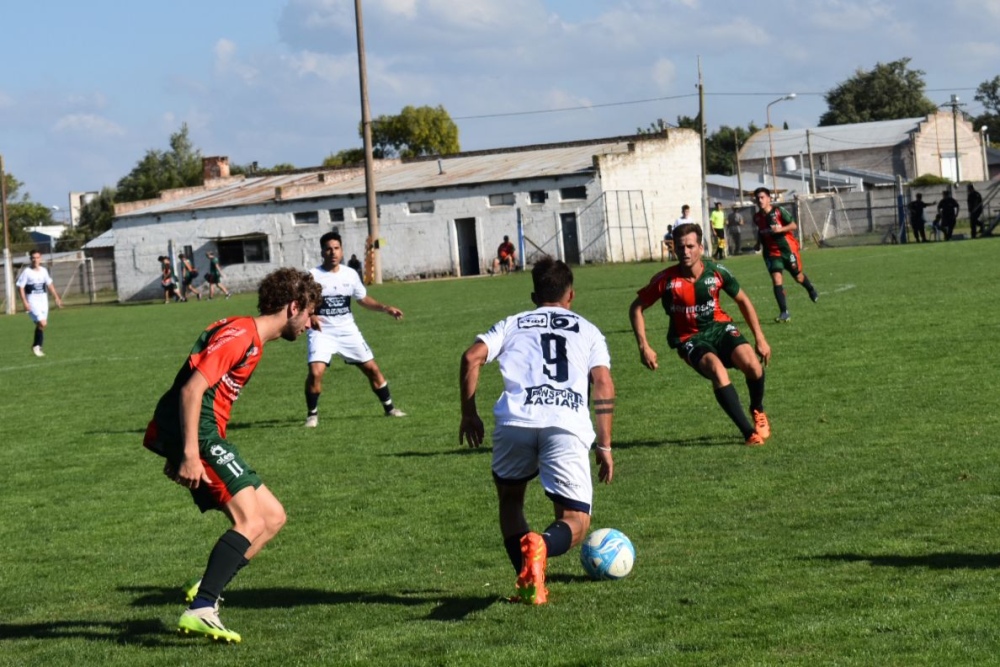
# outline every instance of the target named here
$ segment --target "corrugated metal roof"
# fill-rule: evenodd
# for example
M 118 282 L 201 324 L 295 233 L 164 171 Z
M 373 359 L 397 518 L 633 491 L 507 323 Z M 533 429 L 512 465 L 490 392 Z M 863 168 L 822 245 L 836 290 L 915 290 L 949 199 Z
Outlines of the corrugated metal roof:
M 845 151 L 897 145 L 909 140 L 911 135 L 927 117 L 829 126 L 805 129 L 773 130 L 773 151 L 776 159 L 786 156 L 795 156 L 809 153 L 810 143 L 813 154 Z M 744 160 L 768 158 L 771 151 L 767 128 L 751 136 L 740 152 L 739 157 Z M 806 135 L 807 130 L 809 134 L 808 143 Z
M 592 173 L 594 169 L 593 159 L 595 155 L 625 153 L 629 152 L 629 144 L 650 137 L 617 137 L 619 138 L 473 152 L 404 162 L 394 160 L 377 162 L 375 178 L 377 190 L 381 193 L 481 184 L 485 183 Z M 210 208 L 239 207 L 275 201 L 280 187 L 280 202 L 352 195 L 363 197 L 365 193 L 364 169 L 318 169 L 291 174 L 252 177 L 210 189 L 201 189 L 172 198 L 168 190 L 165 200 L 154 200 L 118 216 L 122 218 Z

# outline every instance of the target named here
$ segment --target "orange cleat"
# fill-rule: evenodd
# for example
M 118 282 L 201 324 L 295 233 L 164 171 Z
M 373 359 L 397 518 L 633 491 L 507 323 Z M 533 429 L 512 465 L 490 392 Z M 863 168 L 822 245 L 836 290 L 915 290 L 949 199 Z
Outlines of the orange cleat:
M 755 447 L 763 446 L 765 442 L 762 436 L 759 433 L 755 432 L 746 440 L 745 445 Z
M 767 416 L 763 411 L 753 410 L 753 417 L 756 430 L 763 440 L 767 440 L 771 434 L 771 430 Z
M 525 604 L 539 605 L 547 603 L 547 590 L 545 586 L 545 574 L 547 559 L 547 549 L 543 538 L 538 533 L 530 532 L 521 538 L 521 549 L 523 564 L 516 583 L 518 601 Z

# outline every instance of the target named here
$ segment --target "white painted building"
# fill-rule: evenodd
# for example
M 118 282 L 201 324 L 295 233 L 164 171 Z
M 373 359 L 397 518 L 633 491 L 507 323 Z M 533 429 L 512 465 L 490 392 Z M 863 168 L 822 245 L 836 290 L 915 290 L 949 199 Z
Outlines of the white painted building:
M 696 207 L 701 198 L 699 137 L 692 130 L 672 129 L 667 134 L 634 136 L 463 153 L 439 158 L 377 161 L 375 171 L 380 226 L 379 241 L 383 278 L 390 280 L 485 273 L 504 234 L 518 240 L 519 219 L 527 264 L 547 253 L 573 263 L 637 261 L 660 257 L 660 238 L 685 202 Z M 355 254 L 364 260 L 368 230 L 364 174 L 361 168 L 299 170 L 279 175 L 230 177 L 227 158 L 206 158 L 205 186 L 166 191 L 157 199 L 117 205 L 113 227 L 119 300 L 159 298 L 159 255 L 190 254 L 203 274 L 207 268 L 206 251 L 216 252 L 223 266 L 225 284 L 233 290 L 252 290 L 264 275 L 279 266 L 312 267 L 320 262 L 318 238 L 335 227 L 344 239 L 345 257 Z

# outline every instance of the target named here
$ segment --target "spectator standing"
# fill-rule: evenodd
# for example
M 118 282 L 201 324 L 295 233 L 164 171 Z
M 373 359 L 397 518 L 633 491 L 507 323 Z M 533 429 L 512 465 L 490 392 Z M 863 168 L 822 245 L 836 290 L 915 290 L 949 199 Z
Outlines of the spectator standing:
M 925 220 L 924 209 L 935 204 L 935 202 L 924 202 L 921 193 L 916 193 L 915 198 L 908 205 L 911 226 L 913 233 L 915 242 L 927 242 L 925 231 Z
M 741 254 L 741 227 L 745 224 L 742 216 L 739 211 L 739 205 L 736 203 L 732 203 L 732 210 L 727 218 L 727 229 L 729 236 L 729 248 L 732 254 L 738 255 Z
M 710 214 L 710 223 L 715 239 L 716 248 L 714 254 L 715 258 L 720 260 L 725 259 L 726 253 L 725 214 L 723 210 L 722 203 L 717 201 L 713 210 Z
M 950 191 L 943 191 L 941 200 L 938 200 L 937 209 L 941 227 L 946 241 L 951 240 L 957 221 L 957 217 L 960 210 L 960 205 L 957 200 L 953 197 Z
M 230 298 L 231 292 L 221 283 L 223 276 L 219 260 L 211 250 L 205 253 L 209 261 L 209 269 L 205 281 L 209 286 L 209 290 L 208 299 L 213 299 L 214 295 L 214 290 L 216 286 L 225 294 L 226 299 Z
M 983 197 L 974 187 L 973 183 L 967 183 L 967 202 L 969 214 L 971 233 L 971 238 L 977 238 L 977 232 L 984 232 L 984 226 L 981 221 L 981 217 L 983 213 Z

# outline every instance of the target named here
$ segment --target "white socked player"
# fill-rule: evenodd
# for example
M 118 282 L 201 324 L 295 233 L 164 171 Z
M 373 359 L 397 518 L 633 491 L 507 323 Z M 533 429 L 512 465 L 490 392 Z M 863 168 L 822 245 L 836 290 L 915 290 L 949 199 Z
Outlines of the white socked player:
M 45 356 L 43 349 L 44 339 L 44 332 L 46 328 L 49 308 L 48 293 L 52 294 L 58 307 L 63 308 L 62 301 L 55 288 L 51 277 L 47 269 L 41 265 L 41 251 L 35 250 L 30 253 L 30 266 L 24 269 L 18 277 L 16 282 L 23 305 L 35 324 L 32 352 L 39 357 Z
M 341 237 L 337 232 L 328 232 L 321 237 L 320 244 L 323 263 L 309 271 L 321 286 L 323 299 L 312 319 L 312 325 L 308 333 L 308 374 L 305 384 L 305 393 L 307 410 L 306 427 L 314 428 L 318 426 L 318 403 L 322 388 L 322 379 L 334 355 L 340 355 L 346 363 L 357 366 L 370 382 L 371 388 L 381 403 L 387 417 L 403 417 L 407 414 L 394 406 L 388 384 L 355 322 L 351 309 L 352 301 L 370 310 L 386 313 L 398 320 L 403 319 L 403 312 L 396 307 L 383 304 L 369 296 L 357 272 L 342 265 L 343 253 Z
M 610 483 L 613 477 L 611 434 L 615 392 L 610 370 L 610 356 L 604 335 L 593 324 L 569 309 L 574 297 L 572 270 L 563 262 L 545 256 L 532 267 L 535 310 L 522 312 L 498 322 L 466 351 L 461 360 L 460 389 L 462 413 L 459 438 L 476 448 L 484 441 L 484 427 L 477 411 L 475 397 L 481 366 L 497 359 L 505 388 L 494 408 L 492 471 L 498 494 L 500 527 L 507 555 L 517 574 L 515 601 L 530 604 L 546 603 L 545 572 L 547 558 L 562 555 L 581 542 L 589 528 L 593 494 L 589 456 L 595 439 L 599 481 Z M 540 533 L 531 532 L 523 510 L 527 483 L 536 476 L 554 507 L 556 520 Z M 593 401 L 596 431 L 591 420 L 588 395 Z

